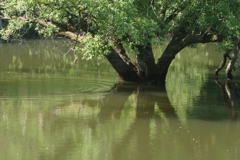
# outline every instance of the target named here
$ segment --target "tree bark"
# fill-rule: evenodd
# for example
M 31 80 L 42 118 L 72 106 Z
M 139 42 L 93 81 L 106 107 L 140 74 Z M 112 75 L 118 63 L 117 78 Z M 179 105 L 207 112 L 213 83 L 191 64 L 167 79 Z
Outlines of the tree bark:
M 136 82 L 148 84 L 162 84 L 165 82 L 159 81 L 158 77 L 158 73 L 160 68 L 155 64 L 155 60 L 153 55 L 152 48 L 150 45 L 146 46 L 137 46 L 137 47 L 139 54 L 136 55 L 136 62 L 133 64 L 127 55 L 125 50 L 122 45 L 118 45 L 117 48 L 113 49 L 112 50 L 110 54 L 106 55 L 105 56 L 112 66 L 117 72 L 120 78 L 124 81 Z
M 106 55 L 105 56 L 109 62 L 116 71 L 121 79 L 125 81 L 135 82 L 139 82 L 140 81 L 139 77 L 137 73 L 137 70 L 135 66 L 130 60 L 128 56 L 126 55 L 125 50 L 123 47 L 124 46 L 119 45 L 118 48 L 112 50 L 110 54 Z
M 147 45 L 149 46 L 137 46 L 139 54 L 136 57 L 136 66 L 138 71 L 138 75 L 141 79 L 141 81 L 146 83 L 155 84 L 162 83 L 157 79 L 158 77 L 158 72 L 160 69 L 155 63 L 155 61 L 151 45 Z

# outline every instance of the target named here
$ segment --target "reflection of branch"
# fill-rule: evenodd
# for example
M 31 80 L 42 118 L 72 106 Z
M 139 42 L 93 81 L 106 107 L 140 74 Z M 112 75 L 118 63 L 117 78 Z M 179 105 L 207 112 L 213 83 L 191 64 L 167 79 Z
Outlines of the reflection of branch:
M 231 84 L 230 80 L 229 82 L 228 80 L 225 85 L 226 92 L 228 95 L 229 99 L 231 103 L 232 108 L 233 107 L 236 107 L 236 103 L 234 102 L 236 102 L 236 98 L 234 92 L 233 93 L 235 86 L 235 84 Z
M 221 88 L 223 95 L 225 103 L 228 104 L 228 102 L 229 98 L 227 93 L 226 92 L 224 85 L 217 79 L 215 81 L 217 85 Z
M 237 117 L 236 111 L 238 104 L 238 102 L 236 97 L 234 93 L 235 83 L 233 83 L 230 81 L 226 81 L 225 86 L 220 82 L 216 79 L 215 81 L 219 86 L 222 90 L 224 96 L 224 100 L 227 105 L 227 107 L 231 109 L 232 113 L 232 116 L 235 120 Z

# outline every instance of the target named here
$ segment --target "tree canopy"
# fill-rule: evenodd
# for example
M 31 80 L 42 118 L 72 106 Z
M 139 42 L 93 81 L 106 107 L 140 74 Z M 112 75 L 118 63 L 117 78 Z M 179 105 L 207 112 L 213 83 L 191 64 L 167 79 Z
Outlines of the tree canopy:
M 153 79 L 159 79 L 159 81 L 164 81 L 167 73 L 167 69 L 177 53 L 184 48 L 191 45 L 199 43 L 218 42 L 224 50 L 236 50 L 240 42 L 240 19 L 239 12 L 240 4 L 239 0 L 170 0 L 172 1 L 164 0 L 3 0 L 0 4 L 0 14 L 2 20 L 7 20 L 7 27 L 2 26 L 0 33 L 2 39 L 8 40 L 20 37 L 32 30 L 45 37 L 57 34 L 76 39 L 80 42 L 77 46 L 80 51 L 86 59 L 90 59 L 95 56 L 106 57 L 118 73 L 123 80 L 134 81 L 141 79 L 140 81 L 153 81 Z M 161 57 L 155 60 L 152 53 L 152 46 L 161 44 L 167 40 L 169 43 Z M 136 54 L 136 63 L 132 62 L 128 57 L 129 53 Z M 127 72 L 127 75 L 122 74 Z

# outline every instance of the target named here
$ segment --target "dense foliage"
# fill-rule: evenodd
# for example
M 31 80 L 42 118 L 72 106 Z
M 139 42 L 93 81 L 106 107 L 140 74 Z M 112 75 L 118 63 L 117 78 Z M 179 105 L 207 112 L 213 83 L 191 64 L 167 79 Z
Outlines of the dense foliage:
M 8 39 L 12 36 L 21 36 L 23 32 L 26 22 L 30 28 L 34 24 L 35 30 L 45 36 L 49 36 L 58 31 L 67 30 L 77 32 L 78 27 L 80 27 L 83 35 L 83 31 L 88 32 L 87 43 L 88 50 L 95 49 L 105 49 L 106 41 L 111 45 L 115 39 L 120 39 L 129 46 L 142 45 L 149 43 L 158 43 L 164 40 L 166 36 L 170 36 L 188 34 L 197 34 L 201 35 L 202 32 L 207 32 L 211 31 L 221 34 L 226 42 L 231 43 L 233 39 L 240 36 L 240 18 L 239 14 L 240 2 L 237 0 L 223 0 L 219 1 L 211 0 L 174 0 L 172 1 L 160 0 L 76 0 L 5 0 L 0 3 L 1 7 L 1 17 L 4 19 L 9 19 L 9 24 L 7 28 L 1 30 L 1 38 Z M 47 27 L 42 26 L 38 22 L 42 20 L 53 23 Z
M 173 52 L 178 52 L 185 47 L 198 43 L 219 42 L 225 50 L 234 48 L 239 44 L 240 30 L 240 19 L 239 12 L 240 4 L 239 0 L 168 0 L 4 0 L 0 3 L 1 11 L 1 18 L 8 23 L 7 27 L 3 27 L 0 33 L 2 39 L 9 40 L 13 38 L 17 38 L 33 30 L 44 36 L 51 36 L 55 34 L 65 35 L 74 39 L 74 35 L 79 38 L 82 45 L 78 45 L 85 58 L 90 59 L 94 56 L 108 55 L 112 49 L 120 45 L 125 47 L 126 53 L 138 53 L 138 47 L 141 46 L 157 45 L 170 40 L 170 46 L 179 43 L 179 47 Z

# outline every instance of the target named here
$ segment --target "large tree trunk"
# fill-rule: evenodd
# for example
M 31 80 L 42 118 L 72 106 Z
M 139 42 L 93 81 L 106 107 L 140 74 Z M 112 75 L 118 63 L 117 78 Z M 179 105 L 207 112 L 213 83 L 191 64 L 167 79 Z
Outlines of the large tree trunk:
M 120 41 L 121 40 L 116 40 L 115 48 L 113 48 L 109 54 L 105 56 L 109 62 L 118 74 L 121 80 L 125 81 L 142 83 L 149 84 L 165 84 L 166 76 L 170 65 L 177 53 L 187 46 L 191 44 L 197 43 L 220 42 L 224 39 L 220 36 L 213 33 L 208 32 L 201 35 L 189 35 L 181 36 L 177 35 L 173 37 L 163 53 L 156 63 L 153 54 L 152 47 L 150 44 L 145 46 L 142 45 L 136 46 L 138 50 L 138 54 L 136 56 L 136 61 L 134 64 L 127 55 L 125 50 Z M 78 36 L 71 32 L 59 32 L 59 34 L 69 37 L 76 40 L 80 41 L 82 37 L 78 37 Z
M 151 45 L 147 45 L 149 46 L 137 46 L 139 54 L 136 57 L 136 64 L 135 64 L 137 68 L 138 72 L 138 76 L 139 76 L 142 82 L 150 84 L 162 84 L 165 82 L 158 79 L 159 75 L 158 77 L 159 70 L 161 70 L 162 69 L 155 64 L 155 60 L 153 54 Z
M 159 70 L 161 70 L 161 68 L 155 64 L 155 60 L 153 55 L 152 48 L 149 44 L 149 46 L 137 46 L 137 47 L 139 54 L 136 55 L 136 62 L 132 63 L 130 59 L 127 55 L 124 48 L 120 45 L 116 48 L 112 50 L 110 54 L 106 55 L 106 58 L 117 72 L 120 78 L 125 81 L 136 82 L 150 84 L 162 84 L 165 82 L 158 79 L 159 75 Z
M 121 79 L 124 81 L 135 82 L 149 84 L 165 84 L 165 82 L 169 66 L 175 57 L 177 53 L 187 46 L 191 44 L 197 43 L 220 42 L 223 40 L 223 37 L 215 33 L 210 32 L 206 32 L 201 34 L 188 34 L 184 32 L 180 29 L 177 33 L 172 39 L 161 56 L 156 63 L 153 54 L 152 47 L 150 44 L 142 46 L 144 45 L 135 46 L 139 52 L 136 56 L 136 61 L 133 63 L 127 55 L 125 50 L 122 44 L 120 39 L 115 39 L 115 47 L 111 49 L 111 52 L 105 56 L 112 66 L 116 71 Z M 68 31 L 58 33 L 68 37 L 77 41 L 81 41 L 82 37 Z M 52 24 L 45 23 L 41 21 L 40 23 L 45 26 L 52 25 Z
M 133 64 L 129 58 L 127 56 L 123 47 L 119 45 L 117 49 L 113 49 L 111 53 L 107 55 L 106 56 L 106 57 L 113 67 L 117 72 L 118 73 L 120 78 L 125 81 L 136 82 L 144 83 L 149 84 L 164 84 L 165 82 L 168 67 L 178 52 L 178 50 L 175 50 L 174 47 L 168 47 L 165 51 L 162 57 L 161 63 L 156 64 L 155 61 L 152 50 L 152 48 L 149 44 L 148 46 L 137 46 L 138 52 L 139 54 L 136 55 L 136 62 Z
M 145 83 L 148 84 L 165 84 L 166 76 L 170 65 L 177 53 L 187 46 L 194 43 L 200 43 L 215 42 L 222 41 L 222 38 L 218 38 L 215 34 L 207 33 L 200 36 L 198 35 L 190 35 L 179 37 L 174 37 L 170 42 L 156 64 L 153 54 L 151 45 L 143 46 L 137 46 L 138 52 L 136 56 L 136 62 L 132 63 L 129 57 L 128 57 L 124 48 L 120 43 L 113 49 L 110 54 L 106 55 L 106 57 L 110 63 L 117 72 L 120 78 L 125 81 Z

